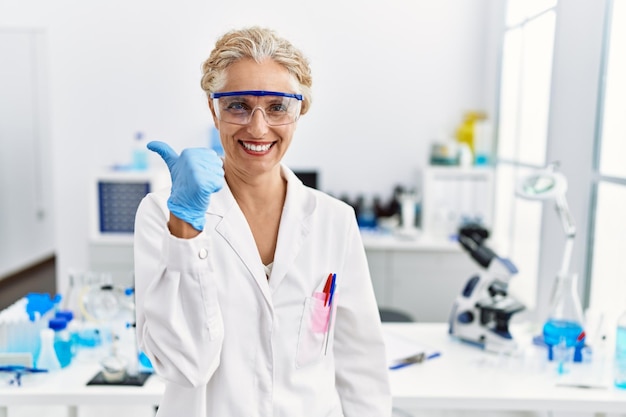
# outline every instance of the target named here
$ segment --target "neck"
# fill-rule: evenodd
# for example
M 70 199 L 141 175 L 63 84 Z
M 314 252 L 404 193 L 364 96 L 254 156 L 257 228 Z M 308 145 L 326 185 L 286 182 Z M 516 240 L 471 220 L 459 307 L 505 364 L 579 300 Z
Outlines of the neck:
M 273 209 L 276 207 L 282 208 L 285 199 L 287 186 L 286 180 L 282 177 L 279 165 L 274 170 L 258 175 L 251 177 L 243 175 L 235 171 L 229 170 L 225 163 L 225 179 L 235 199 L 242 209 L 251 209 L 259 212 Z

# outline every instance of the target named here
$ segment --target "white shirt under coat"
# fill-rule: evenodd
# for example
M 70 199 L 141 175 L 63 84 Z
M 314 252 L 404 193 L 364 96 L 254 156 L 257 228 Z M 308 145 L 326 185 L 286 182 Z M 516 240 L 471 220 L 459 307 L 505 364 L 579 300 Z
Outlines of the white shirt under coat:
M 391 403 L 381 325 L 364 250 L 353 210 L 348 205 L 321 192 L 304 186 L 291 170 L 283 166 L 282 174 L 288 181 L 287 194 L 281 220 L 273 266 L 268 280 L 252 234 L 244 216 L 227 185 L 211 196 L 204 232 L 192 239 L 179 239 L 170 234 L 167 227 L 169 213 L 166 203 L 170 191 L 151 193 L 144 198 L 138 209 L 135 230 L 135 273 L 138 344 L 151 360 L 156 372 L 166 380 L 166 390 L 158 412 L 158 417 L 390 417 Z M 334 300 L 335 308 L 327 351 L 324 355 L 323 335 L 312 333 L 309 322 L 313 293 L 322 289 L 330 272 L 338 274 Z

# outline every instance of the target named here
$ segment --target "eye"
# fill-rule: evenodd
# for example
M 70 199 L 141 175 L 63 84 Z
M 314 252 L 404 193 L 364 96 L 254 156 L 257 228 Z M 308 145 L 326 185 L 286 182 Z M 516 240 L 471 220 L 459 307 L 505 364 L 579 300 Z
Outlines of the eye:
M 271 105 L 267 108 L 267 112 L 277 113 L 281 113 L 289 111 L 288 110 L 287 106 L 283 105 L 285 104 L 278 103 L 277 104 L 273 104 Z
M 224 107 L 224 110 L 235 113 L 241 113 L 249 111 L 249 106 L 245 103 L 241 101 L 232 101 L 227 103 Z

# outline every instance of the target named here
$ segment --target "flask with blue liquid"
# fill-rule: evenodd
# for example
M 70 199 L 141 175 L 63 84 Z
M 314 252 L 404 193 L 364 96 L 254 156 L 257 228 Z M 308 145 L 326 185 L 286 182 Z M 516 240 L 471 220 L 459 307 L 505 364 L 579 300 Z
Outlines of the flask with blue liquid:
M 564 370 L 563 362 L 582 362 L 582 350 L 585 344 L 585 333 L 583 327 L 583 317 L 581 304 L 577 289 L 577 274 L 573 273 L 563 276 L 557 276 L 549 314 L 543 328 L 544 341 L 548 349 L 548 360 L 560 362 L 559 369 Z

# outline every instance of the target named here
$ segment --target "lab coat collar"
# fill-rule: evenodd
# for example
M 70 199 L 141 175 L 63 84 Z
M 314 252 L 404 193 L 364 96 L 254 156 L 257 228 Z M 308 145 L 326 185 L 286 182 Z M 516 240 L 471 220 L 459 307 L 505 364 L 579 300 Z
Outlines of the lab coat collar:
M 281 173 L 287 181 L 287 194 L 281 218 L 277 243 L 274 259 L 274 264 L 269 282 L 270 289 L 273 293 L 284 279 L 299 254 L 302 245 L 310 231 L 310 224 L 316 204 L 314 194 L 307 189 L 299 178 L 285 166 L 281 166 Z
M 246 266 L 270 306 L 271 306 L 271 292 L 275 291 L 283 280 L 296 258 L 304 241 L 310 230 L 311 216 L 316 206 L 314 195 L 306 188 L 298 177 L 286 166 L 281 165 L 281 174 L 287 181 L 287 194 L 281 217 L 279 232 L 273 267 L 269 282 L 269 286 L 258 250 L 249 226 L 233 195 L 227 184 L 217 193 L 211 197 L 211 203 L 207 211 L 208 215 L 216 215 L 222 218 L 217 224 L 215 229 L 230 245 Z
M 269 302 L 270 296 L 263 266 L 251 231 L 244 216 L 235 199 L 227 183 L 225 183 L 222 189 L 211 196 L 211 199 L 207 214 L 222 217 L 217 222 L 215 228 L 216 232 L 222 236 L 229 244 L 244 264 L 248 270 L 263 294 L 265 299 Z

